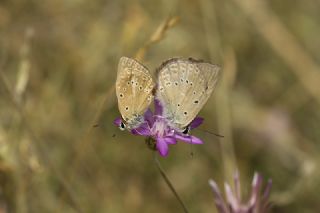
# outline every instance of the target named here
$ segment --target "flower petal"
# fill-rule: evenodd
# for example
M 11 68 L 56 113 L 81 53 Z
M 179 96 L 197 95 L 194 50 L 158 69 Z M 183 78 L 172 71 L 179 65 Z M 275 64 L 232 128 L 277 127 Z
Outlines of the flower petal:
M 150 127 L 151 126 L 152 126 L 154 122 L 154 117 L 152 112 L 149 107 L 145 113 L 144 112 L 144 117 L 145 121 L 147 121 Z
M 165 142 L 168 144 L 176 144 L 177 142 L 175 138 L 174 137 L 166 136 L 168 137 L 164 137 Z
M 196 128 L 202 124 L 204 120 L 204 118 L 200 117 L 196 117 L 189 125 L 190 129 L 192 129 Z
M 162 115 L 163 111 L 163 107 L 161 102 L 159 102 L 161 101 L 155 98 L 154 102 L 155 104 L 155 115 Z
M 203 141 L 200 139 L 194 136 L 190 135 L 184 135 L 176 134 L 175 137 L 177 139 L 187 143 L 196 144 L 203 144 Z
M 156 146 L 158 151 L 161 156 L 166 157 L 168 154 L 169 148 L 168 150 L 168 145 L 164 139 L 165 138 L 157 138 L 157 141 Z
M 263 194 L 263 198 L 266 202 L 267 201 L 270 194 L 270 193 L 272 186 L 272 181 L 270 178 L 267 183 L 267 185 Z
M 228 213 L 229 211 L 227 207 L 220 191 L 218 186 L 217 186 L 216 182 L 211 179 L 209 181 L 209 185 L 210 185 L 214 193 L 215 199 L 214 198 L 216 206 L 218 210 L 218 212 L 223 213 Z
M 239 172 L 240 171 L 236 170 L 234 176 L 234 187 L 236 198 L 239 200 L 241 200 L 241 194 L 240 181 Z
M 131 133 L 135 135 L 150 136 L 151 134 L 150 129 L 148 123 L 144 122 L 146 123 L 144 123 L 137 128 L 136 129 L 132 129 L 131 132 Z
M 270 193 L 272 185 L 272 181 L 273 180 L 269 179 L 266 186 L 265 190 L 261 199 L 261 204 L 262 208 L 266 210 L 269 209 L 271 205 L 268 201 L 268 200 Z
M 236 211 L 236 210 L 240 210 L 240 201 L 236 199 L 236 198 L 233 193 L 229 184 L 227 183 L 224 184 L 225 188 L 225 192 L 228 204 L 230 205 L 232 209 Z
M 249 205 L 253 205 L 252 206 L 256 204 L 257 200 L 259 199 L 259 195 L 261 188 L 263 179 L 261 175 L 259 173 L 255 172 L 252 183 L 252 188 L 251 197 L 249 201 Z
M 117 117 L 119 118 L 116 118 L 113 122 L 115 125 L 119 127 L 120 126 L 122 121 L 121 117 Z

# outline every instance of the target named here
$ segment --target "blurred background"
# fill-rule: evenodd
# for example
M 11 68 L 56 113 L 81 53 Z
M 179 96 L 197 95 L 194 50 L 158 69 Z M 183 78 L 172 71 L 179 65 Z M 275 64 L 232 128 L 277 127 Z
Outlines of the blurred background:
M 191 212 L 216 212 L 212 193 L 207 180 L 212 177 L 222 189 L 224 181 L 230 182 L 235 169 L 239 169 L 244 198 L 250 192 L 251 182 L 254 171 L 260 172 L 266 179 L 273 179 L 271 198 L 273 205 L 272 212 L 318 212 L 320 208 L 319 200 L 320 182 L 318 167 L 320 146 L 319 141 L 320 67 L 320 2 L 316 0 L 303 1 L 293 0 L 275 1 L 251 0 L 149 1 L 145 0 L 115 1 L 100 0 L 96 1 L 72 0 L 68 1 L 2 0 L 0 4 L 0 212 L 180 212 L 181 208 L 159 173 L 153 160 L 153 152 L 147 148 L 143 138 L 121 131 L 111 123 L 119 116 L 114 89 L 118 61 L 121 56 L 135 57 L 153 71 L 166 59 L 177 56 L 192 57 L 219 64 L 223 67 L 223 75 L 214 93 L 200 113 L 206 122 L 199 128 L 224 135 L 222 139 L 200 130 L 193 130 L 193 134 L 205 141 L 204 145 L 190 145 L 183 143 L 170 147 L 169 157 L 160 159 L 163 168 Z

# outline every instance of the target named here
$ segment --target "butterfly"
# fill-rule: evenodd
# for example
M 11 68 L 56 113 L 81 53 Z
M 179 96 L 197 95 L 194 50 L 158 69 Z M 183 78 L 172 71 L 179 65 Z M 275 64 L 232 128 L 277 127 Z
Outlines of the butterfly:
M 145 67 L 137 61 L 133 59 L 125 57 L 121 57 L 118 66 L 118 70 L 116 82 L 116 93 L 118 101 L 118 107 L 122 117 L 122 120 L 119 126 L 121 130 L 125 128 L 129 130 L 139 127 L 137 126 L 144 122 L 143 115 L 151 103 L 154 97 L 153 91 L 155 84 L 147 68 Z
M 121 118 L 117 118 L 114 123 L 122 130 L 126 129 L 130 131 L 134 134 L 149 136 L 155 139 L 158 151 L 164 156 L 168 153 L 168 144 L 175 144 L 177 139 L 190 143 L 203 143 L 200 139 L 188 135 L 189 131 L 202 123 L 203 119 L 196 116 L 210 97 L 217 83 L 220 67 L 216 65 L 193 59 L 175 58 L 165 61 L 156 71 L 156 84 L 147 68 L 134 59 L 122 57 L 119 63 L 116 84 L 116 92 L 119 110 L 121 114 Z M 155 104 L 155 112 L 151 113 L 150 106 L 153 100 Z
M 187 131 L 188 126 L 190 123 L 197 115 L 209 98 L 215 87 L 218 79 L 218 75 L 220 68 L 219 66 L 190 58 L 189 59 L 175 58 L 166 61 L 159 67 L 157 72 L 158 80 L 158 88 L 156 92 L 156 97 L 162 104 L 164 106 L 163 115 L 168 121 L 170 126 L 181 131 Z

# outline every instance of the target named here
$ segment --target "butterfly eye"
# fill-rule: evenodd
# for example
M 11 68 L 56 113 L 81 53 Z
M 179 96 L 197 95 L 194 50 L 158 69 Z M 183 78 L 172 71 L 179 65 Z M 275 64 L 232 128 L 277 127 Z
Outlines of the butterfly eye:
M 184 130 L 181 132 L 186 135 L 188 134 L 190 130 L 190 126 L 186 126 Z
M 122 121 L 119 126 L 119 129 L 123 131 L 124 129 L 125 131 L 126 126 Z

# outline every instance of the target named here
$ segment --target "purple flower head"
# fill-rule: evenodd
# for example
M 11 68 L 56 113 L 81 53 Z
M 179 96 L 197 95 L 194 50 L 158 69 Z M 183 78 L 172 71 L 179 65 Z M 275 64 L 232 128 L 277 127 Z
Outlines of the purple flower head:
M 173 145 L 177 143 L 177 140 L 192 144 L 203 144 L 202 140 L 194 136 L 188 134 L 188 131 L 197 127 L 201 125 L 204 119 L 197 116 L 188 126 L 185 130 L 181 130 L 171 127 L 167 119 L 163 115 L 163 106 L 156 98 L 155 103 L 155 114 L 149 109 L 145 112 L 144 117 L 144 121 L 140 125 L 140 126 L 134 129 L 130 130 L 131 133 L 135 135 L 140 135 L 149 137 L 153 138 L 156 142 L 156 148 L 160 155 L 164 157 L 168 155 L 169 151 L 169 145 Z M 124 129 L 125 127 L 122 122 L 122 118 L 116 118 L 113 123 L 118 126 L 120 129 Z
M 237 171 L 234 177 L 234 182 L 235 190 L 233 191 L 228 183 L 225 183 L 225 187 L 226 203 L 223 198 L 218 186 L 217 186 L 216 182 L 210 179 L 209 183 L 214 193 L 216 206 L 219 213 L 263 213 L 267 212 L 270 208 L 270 204 L 268 201 L 269 196 L 272 184 L 272 181 L 269 179 L 265 189 L 263 193 L 261 194 L 262 183 L 263 179 L 261 175 L 257 173 L 254 174 L 252 185 L 252 189 L 250 197 L 247 202 L 243 202 L 241 198 L 241 190 L 239 178 L 239 174 Z

